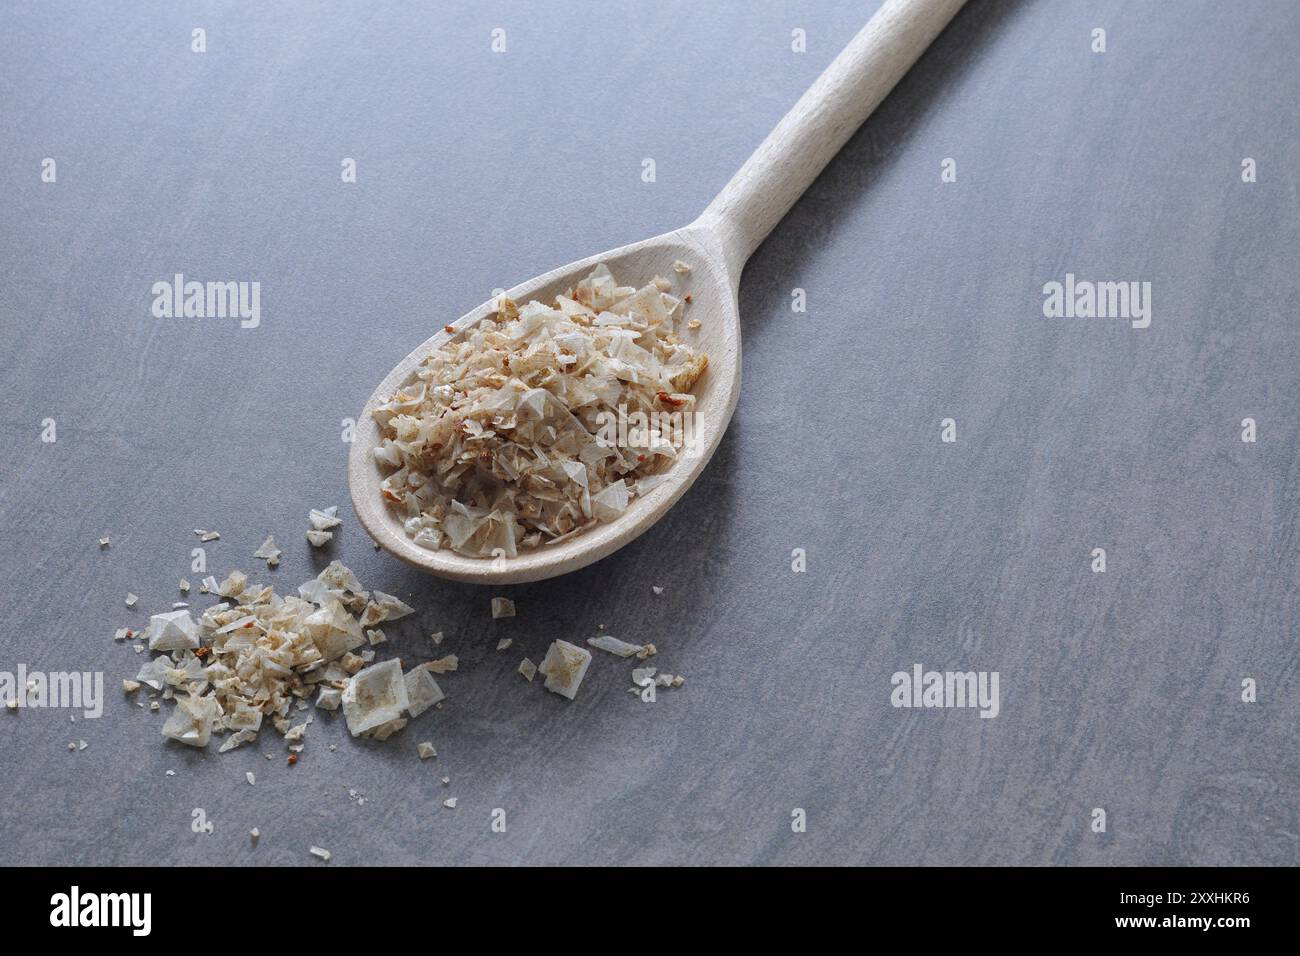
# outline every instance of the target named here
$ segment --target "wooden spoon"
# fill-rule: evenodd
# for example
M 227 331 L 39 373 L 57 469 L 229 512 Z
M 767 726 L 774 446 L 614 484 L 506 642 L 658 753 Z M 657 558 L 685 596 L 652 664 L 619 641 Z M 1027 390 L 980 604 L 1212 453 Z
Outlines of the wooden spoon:
M 409 381 L 428 354 L 495 311 L 495 299 L 483 304 L 413 350 L 382 381 L 359 416 L 347 471 L 356 514 L 377 543 L 400 559 L 442 577 L 468 582 L 501 584 L 539 580 L 575 570 L 604 557 L 638 536 L 660 518 L 692 484 L 716 449 L 734 411 L 740 390 L 741 362 L 738 286 L 742 270 L 752 252 L 961 7 L 965 0 L 888 0 L 789 112 L 697 220 L 682 229 L 583 259 L 524 282 L 505 293 L 519 303 L 534 299 L 548 302 L 587 275 L 599 263 L 605 263 L 620 281 L 640 286 L 658 274 L 677 280 L 675 293 L 692 295 L 686 314 L 702 323 L 688 343 L 709 356 L 709 368 L 692 389 L 697 398 L 696 427 L 688 452 L 671 466 L 668 479 L 631 504 L 622 516 L 559 542 L 520 552 L 516 558 L 470 558 L 446 549 L 432 551 L 415 545 L 380 494 L 384 473 L 372 455 L 382 438 L 371 411 Z M 692 265 L 692 272 L 680 278 L 672 271 L 676 259 Z

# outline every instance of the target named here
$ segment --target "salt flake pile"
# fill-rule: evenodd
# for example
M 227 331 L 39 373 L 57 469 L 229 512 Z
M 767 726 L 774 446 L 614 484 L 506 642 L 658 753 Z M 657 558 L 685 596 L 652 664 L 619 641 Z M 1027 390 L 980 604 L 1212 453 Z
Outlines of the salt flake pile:
M 632 501 L 665 480 L 664 472 L 679 456 L 687 440 L 682 423 L 696 405 L 690 391 L 709 359 L 677 339 L 683 301 L 670 293 L 671 283 L 660 277 L 640 289 L 618 285 L 606 266 L 601 266 L 550 305 L 533 300 L 520 307 L 506 298 L 498 312 L 430 354 L 412 382 L 373 411 L 384 439 L 374 452 L 379 464 L 396 470 L 384 480 L 381 493 L 402 518 L 407 535 L 427 549 L 448 548 L 471 557 L 516 556 L 518 550 L 555 542 L 621 515 Z M 610 422 L 646 423 L 624 449 L 608 438 Z
M 293 715 L 315 694 L 317 707 L 333 710 L 341 705 L 351 734 L 386 738 L 445 696 L 427 669 L 420 667 L 403 675 L 399 661 L 391 660 L 365 667 L 375 653 L 368 649 L 353 653 L 368 642 L 364 629 L 410 615 L 414 609 L 390 594 L 365 590 L 348 567 L 335 560 L 317 577 L 299 586 L 297 595 L 277 595 L 271 586 L 251 586 L 242 572 L 233 572 L 223 581 L 209 586 L 226 600 L 206 609 L 196 622 L 186 609 L 152 616 L 146 635 L 150 650 L 162 652 L 143 666 L 135 679 L 177 702 L 163 729 L 163 735 L 195 747 L 206 747 L 213 735 L 229 735 L 218 749 L 223 752 L 254 740 L 267 719 L 297 753 L 312 716 L 294 724 Z

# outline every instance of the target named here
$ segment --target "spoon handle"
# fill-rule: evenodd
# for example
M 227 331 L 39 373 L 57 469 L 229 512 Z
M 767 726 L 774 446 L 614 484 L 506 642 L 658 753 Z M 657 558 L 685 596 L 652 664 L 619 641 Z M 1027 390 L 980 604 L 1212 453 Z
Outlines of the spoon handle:
M 733 281 L 737 280 L 745 261 L 962 6 L 965 0 L 888 0 L 789 111 L 702 214 L 699 223 L 713 228 L 721 236 Z

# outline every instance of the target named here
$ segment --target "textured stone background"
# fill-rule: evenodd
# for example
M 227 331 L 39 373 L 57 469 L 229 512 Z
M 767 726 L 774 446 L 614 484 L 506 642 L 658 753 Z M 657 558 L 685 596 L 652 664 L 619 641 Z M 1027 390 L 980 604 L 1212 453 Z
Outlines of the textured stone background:
M 310 864 L 309 844 L 332 848 L 336 863 L 744 863 L 1235 864 L 1300 862 L 1296 619 L 1300 259 L 1297 195 L 1300 6 L 1290 2 L 975 2 L 956 21 L 751 260 L 742 282 L 745 392 L 717 459 L 669 517 L 620 554 L 562 580 L 509 588 L 520 616 L 491 622 L 488 590 L 431 580 L 371 548 L 348 505 L 340 424 L 411 345 L 504 286 L 578 257 L 688 223 L 869 15 L 876 3 L 203 4 L 9 4 L 0 31 L 0 438 L 0 668 L 103 670 L 107 713 L 90 721 L 47 710 L 0 714 L 0 835 L 6 862 Z M 300 765 L 287 768 L 278 735 L 221 757 L 161 741 L 161 721 L 112 690 L 142 662 L 110 634 L 168 606 L 199 527 L 220 529 L 210 570 L 255 569 L 250 553 L 269 531 L 288 548 L 274 581 L 291 589 L 334 555 L 421 611 L 389 632 L 398 653 L 420 660 L 435 628 L 464 664 L 442 681 L 450 701 L 385 744 L 352 740 L 335 715 L 316 720 Z M 601 625 L 620 638 L 658 643 L 657 665 L 690 681 L 648 705 L 627 693 L 630 665 L 599 655 L 573 704 L 520 680 L 513 668 L 558 637 L 582 641 Z M 174 274 L 262 282 L 262 327 L 150 317 L 150 285 Z M 1001 672 L 1001 715 L 891 709 L 889 675 L 913 665 Z M 1043 318 L 1041 286 L 1065 275 L 1154 283 L 1153 324 Z M 331 554 L 308 553 L 305 511 L 332 504 L 347 520 Z M 210 837 L 189 831 L 195 806 L 216 822 Z M 341 157 L 358 160 L 359 184 L 340 184 Z M 1091 808 L 1108 810 L 1108 833 L 1088 832 Z M 1107 548 L 1108 573 L 1089 572 L 1091 548 Z M 1238 440 L 1244 416 L 1259 421 L 1258 444 Z M 1245 676 L 1259 680 L 1259 703 L 1239 702 Z M 193 26 L 207 28 L 208 53 L 189 52 Z M 958 160 L 958 183 L 940 184 L 942 158 Z M 58 183 L 39 182 L 42 158 L 58 160 Z M 958 421 L 958 443 L 938 441 L 943 417 Z M 507 29 L 508 53 L 489 52 L 492 28 Z M 1258 160 L 1259 182 L 1241 183 L 1242 157 Z M 1108 53 L 1089 51 L 1094 26 L 1108 30 Z M 791 808 L 808 810 L 808 832 L 791 833 Z M 507 809 L 507 833 L 489 832 L 492 808 Z M 791 549 L 807 549 L 808 572 L 791 573 Z M 790 52 L 792 28 L 807 30 L 807 54 Z M 438 745 L 436 763 L 415 759 L 421 739 Z M 657 160 L 658 182 L 640 182 L 642 158 Z M 807 290 L 807 314 L 790 311 L 793 288 Z M 45 417 L 57 419 L 57 443 L 39 441 Z

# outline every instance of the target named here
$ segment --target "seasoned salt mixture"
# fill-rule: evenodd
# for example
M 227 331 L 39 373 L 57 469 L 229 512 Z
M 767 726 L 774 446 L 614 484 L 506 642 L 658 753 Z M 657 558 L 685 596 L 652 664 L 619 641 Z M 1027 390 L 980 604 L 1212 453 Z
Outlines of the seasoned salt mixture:
M 678 339 L 684 301 L 671 294 L 671 283 L 658 277 L 640 289 L 618 285 L 608 269 L 601 264 L 575 287 L 549 305 L 533 300 L 521 306 L 504 298 L 497 313 L 436 349 L 423 363 L 413 380 L 373 411 L 384 440 L 374 451 L 379 464 L 395 470 L 383 481 L 382 495 L 402 517 L 407 535 L 424 548 L 447 548 L 472 557 L 516 556 L 519 551 L 558 541 L 621 515 L 632 501 L 660 483 L 687 443 L 696 398 L 690 392 L 709 359 Z

